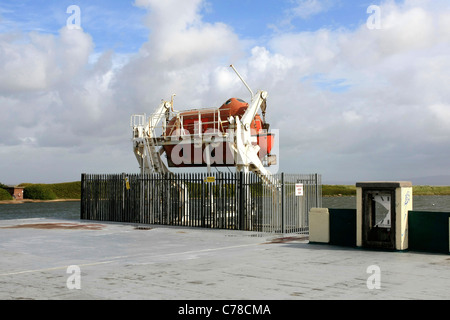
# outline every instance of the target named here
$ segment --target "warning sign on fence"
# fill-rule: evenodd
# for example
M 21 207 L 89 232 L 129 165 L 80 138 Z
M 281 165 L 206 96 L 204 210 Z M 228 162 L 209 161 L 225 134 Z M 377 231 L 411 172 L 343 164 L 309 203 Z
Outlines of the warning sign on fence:
M 302 196 L 304 195 L 304 191 L 303 184 L 296 184 L 295 187 L 295 195 L 298 196 Z

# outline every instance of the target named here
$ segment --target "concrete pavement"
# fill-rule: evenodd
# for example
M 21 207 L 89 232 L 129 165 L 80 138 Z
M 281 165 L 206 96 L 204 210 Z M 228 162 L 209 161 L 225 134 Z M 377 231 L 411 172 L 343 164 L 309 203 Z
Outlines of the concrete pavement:
M 284 238 L 280 236 L 225 230 L 212 230 L 158 226 L 142 226 L 138 228 L 131 224 L 49 219 L 0 220 L 0 299 L 54 299 L 58 300 L 75 299 L 92 300 L 96 299 L 205 300 L 242 300 L 353 299 L 361 300 L 370 299 L 450 299 L 450 256 L 446 255 L 406 252 L 387 252 L 309 244 L 307 239 L 296 237 Z

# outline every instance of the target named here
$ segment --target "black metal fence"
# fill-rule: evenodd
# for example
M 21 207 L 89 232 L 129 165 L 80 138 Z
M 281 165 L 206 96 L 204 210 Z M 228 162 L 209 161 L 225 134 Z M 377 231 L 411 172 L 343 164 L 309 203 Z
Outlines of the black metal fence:
M 208 175 L 204 173 L 153 174 L 149 175 L 131 174 L 82 174 L 81 219 L 89 220 L 123 222 L 141 224 L 153 224 L 239 230 L 278 233 L 308 233 L 308 218 L 309 208 L 322 206 L 321 175 L 278 174 L 266 179 L 252 173 L 239 173 L 216 173 Z M 298 187 L 302 192 L 300 196 Z

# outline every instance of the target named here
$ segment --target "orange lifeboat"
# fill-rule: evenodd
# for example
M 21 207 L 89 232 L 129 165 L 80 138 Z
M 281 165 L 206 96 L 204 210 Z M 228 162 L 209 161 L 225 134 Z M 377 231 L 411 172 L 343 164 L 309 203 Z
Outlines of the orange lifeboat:
M 194 110 L 182 112 L 168 122 L 166 126 L 165 135 L 177 139 L 181 140 L 185 137 L 201 136 L 210 135 L 219 137 L 234 127 L 229 123 L 229 118 L 242 117 L 250 105 L 246 102 L 237 98 L 231 98 L 224 103 L 219 109 L 211 110 Z M 164 150 L 166 153 L 169 167 L 205 167 L 207 164 L 204 154 L 206 145 L 203 143 L 201 149 L 195 146 L 195 142 L 188 140 L 188 143 L 168 144 L 164 145 Z M 260 148 L 258 155 L 261 160 L 271 153 L 274 141 L 274 134 L 268 132 L 269 125 L 265 123 L 259 114 L 256 114 L 250 126 L 252 136 L 256 137 L 256 143 Z M 227 142 L 217 142 L 210 145 L 210 162 L 212 166 L 222 167 L 235 165 L 234 157 L 234 153 Z

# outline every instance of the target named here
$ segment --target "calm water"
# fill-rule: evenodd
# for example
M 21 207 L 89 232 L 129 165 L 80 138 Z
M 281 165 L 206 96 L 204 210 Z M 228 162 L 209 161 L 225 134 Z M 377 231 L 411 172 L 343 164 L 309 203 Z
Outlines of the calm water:
M 75 220 L 80 218 L 80 202 L 76 201 L 77 202 L 59 202 L 37 203 L 9 204 L 0 204 L 0 220 L 13 219 L 42 218 L 54 218 Z
M 49 203 L 35 203 L 13 204 L 0 204 L 0 220 L 13 219 L 42 218 L 54 218 L 74 220 L 78 220 L 80 217 L 80 202 L 53 202 Z M 413 209 L 417 211 L 437 211 L 450 212 L 450 196 L 414 196 L 413 203 Z M 335 208 L 356 209 L 356 197 L 323 197 L 323 207 L 330 208 Z

